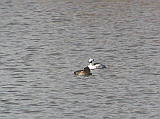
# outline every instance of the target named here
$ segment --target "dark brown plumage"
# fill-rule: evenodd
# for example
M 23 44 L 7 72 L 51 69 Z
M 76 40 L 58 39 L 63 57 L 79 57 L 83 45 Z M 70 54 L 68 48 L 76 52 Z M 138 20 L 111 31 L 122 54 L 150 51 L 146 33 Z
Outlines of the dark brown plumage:
M 85 67 L 84 70 L 78 70 L 74 72 L 74 75 L 92 75 L 92 73 L 90 71 L 89 67 Z

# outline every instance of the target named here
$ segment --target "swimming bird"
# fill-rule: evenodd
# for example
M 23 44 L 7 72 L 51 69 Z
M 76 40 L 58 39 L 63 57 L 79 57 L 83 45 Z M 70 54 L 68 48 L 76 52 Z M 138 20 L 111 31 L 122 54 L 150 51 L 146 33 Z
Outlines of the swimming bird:
M 90 70 L 97 69 L 101 69 L 106 68 L 106 66 L 102 64 L 98 63 L 93 63 L 94 59 L 90 58 L 89 61 L 89 65 L 88 66 Z
M 93 75 L 92 74 L 88 66 L 83 69 L 85 70 L 78 70 L 74 72 L 74 75 L 87 75 L 85 76 L 89 75 Z

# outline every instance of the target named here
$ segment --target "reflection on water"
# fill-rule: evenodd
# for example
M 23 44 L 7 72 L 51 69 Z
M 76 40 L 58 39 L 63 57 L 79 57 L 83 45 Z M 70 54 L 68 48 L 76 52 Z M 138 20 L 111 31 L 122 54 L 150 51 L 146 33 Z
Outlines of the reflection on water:
M 99 118 L 104 119 L 132 118 L 137 119 L 152 118 L 159 119 L 159 95 L 160 61 L 159 20 L 159 6 L 160 2 L 155 0 L 151 1 L 147 0 L 133 0 L 131 1 L 127 0 L 119 1 L 105 0 L 73 1 L 69 0 L 53 1 L 46 0 L 38 1 L 2 0 L 0 6 L 1 11 L 0 18 L 0 76 L 0 97 L 1 101 L 0 118 L 36 118 L 43 119 L 58 118 L 95 119 Z M 74 70 L 82 69 L 88 65 L 88 58 L 95 58 L 95 61 L 104 63 L 108 68 L 101 70 L 92 70 L 93 75 L 86 77 L 73 75 Z

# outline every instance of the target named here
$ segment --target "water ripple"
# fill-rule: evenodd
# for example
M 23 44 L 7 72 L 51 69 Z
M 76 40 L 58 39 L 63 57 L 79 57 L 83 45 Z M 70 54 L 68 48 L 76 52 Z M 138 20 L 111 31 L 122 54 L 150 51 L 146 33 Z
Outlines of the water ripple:
M 141 119 L 148 118 L 159 119 L 159 82 L 160 72 L 159 51 L 160 47 L 159 34 L 159 2 L 154 0 L 152 1 L 130 1 L 126 0 L 122 1 L 77 1 L 66 0 L 56 1 L 20 1 L 2 0 L 0 6 L 1 13 L 0 28 L 0 49 L 0 89 L 1 113 L 0 118 L 4 119 L 9 118 L 24 118 L 53 119 L 61 118 L 66 119 L 70 118 L 83 119 L 92 119 L 135 118 Z M 101 70 L 93 70 L 91 76 L 84 77 L 82 76 L 74 76 L 73 73 L 75 70 L 82 69 L 88 65 L 88 58 L 95 58 L 95 61 L 105 64 L 108 68 Z

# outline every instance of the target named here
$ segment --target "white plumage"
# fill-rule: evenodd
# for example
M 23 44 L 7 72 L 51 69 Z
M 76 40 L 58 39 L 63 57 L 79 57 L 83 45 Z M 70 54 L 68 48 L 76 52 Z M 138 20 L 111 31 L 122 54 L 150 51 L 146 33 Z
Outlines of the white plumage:
M 106 66 L 100 63 L 93 63 L 94 59 L 90 58 L 89 61 L 89 65 L 88 66 L 91 70 L 96 69 L 101 69 L 106 68 Z

